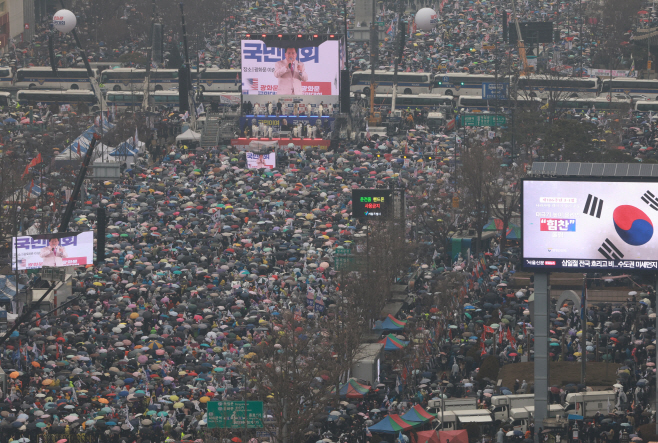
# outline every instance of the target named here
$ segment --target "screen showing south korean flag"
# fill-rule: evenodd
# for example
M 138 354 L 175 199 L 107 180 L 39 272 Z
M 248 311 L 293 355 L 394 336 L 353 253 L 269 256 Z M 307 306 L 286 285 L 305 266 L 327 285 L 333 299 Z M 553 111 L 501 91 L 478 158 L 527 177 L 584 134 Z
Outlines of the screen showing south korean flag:
M 658 234 L 655 229 L 658 224 L 658 183 L 645 182 L 536 180 L 528 179 L 523 181 L 522 192 L 522 230 L 523 268 L 558 269 L 563 271 L 588 269 L 654 271 L 658 270 Z
M 340 42 L 336 40 L 326 41 L 318 46 L 304 47 L 285 46 L 279 47 L 268 47 L 262 40 L 241 40 L 242 84 L 242 94 L 252 96 L 258 95 L 285 96 L 307 96 L 311 95 L 326 96 L 339 96 L 340 67 L 339 58 Z M 271 98 L 276 101 L 276 97 Z

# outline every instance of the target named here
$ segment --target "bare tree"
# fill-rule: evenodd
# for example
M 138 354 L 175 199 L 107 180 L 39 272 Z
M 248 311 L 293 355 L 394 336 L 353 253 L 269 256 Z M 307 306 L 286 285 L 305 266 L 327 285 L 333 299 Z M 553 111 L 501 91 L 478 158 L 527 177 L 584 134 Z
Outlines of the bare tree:
M 497 176 L 498 166 L 486 146 L 480 143 L 471 143 L 471 147 L 462 153 L 462 166 L 460 170 L 460 183 L 462 191 L 462 200 L 464 204 L 464 210 L 477 234 L 477 240 L 475 250 L 476 254 L 482 252 L 482 228 L 489 219 L 491 211 L 490 198 Z
M 501 253 L 505 250 L 507 239 L 507 232 L 510 222 L 514 215 L 519 213 L 520 207 L 520 180 L 523 173 L 520 168 L 513 166 L 500 177 L 488 188 L 489 195 L 488 198 L 491 214 L 502 221 L 502 228 L 500 244 L 500 249 Z

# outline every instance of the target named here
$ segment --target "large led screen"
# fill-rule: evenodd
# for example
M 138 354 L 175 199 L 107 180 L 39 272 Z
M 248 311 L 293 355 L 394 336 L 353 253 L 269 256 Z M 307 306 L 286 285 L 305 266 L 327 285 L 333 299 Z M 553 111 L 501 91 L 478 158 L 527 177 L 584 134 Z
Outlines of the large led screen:
M 39 269 L 45 266 L 50 267 L 82 266 L 93 263 L 93 231 L 67 234 L 45 234 L 30 236 L 13 237 L 12 246 L 12 266 L 14 270 Z
M 326 41 L 318 46 L 297 48 L 293 46 L 285 47 L 267 47 L 265 43 L 259 40 L 242 40 L 241 44 L 242 54 L 242 95 L 257 96 L 307 96 L 311 95 L 338 96 L 339 92 L 340 70 L 339 55 L 340 41 Z M 272 97 L 275 102 L 277 97 Z
M 524 180 L 522 190 L 523 267 L 548 270 L 584 270 L 593 269 L 616 270 L 646 270 L 655 271 L 658 267 L 658 235 L 654 227 L 658 222 L 658 184 L 646 182 L 537 180 Z

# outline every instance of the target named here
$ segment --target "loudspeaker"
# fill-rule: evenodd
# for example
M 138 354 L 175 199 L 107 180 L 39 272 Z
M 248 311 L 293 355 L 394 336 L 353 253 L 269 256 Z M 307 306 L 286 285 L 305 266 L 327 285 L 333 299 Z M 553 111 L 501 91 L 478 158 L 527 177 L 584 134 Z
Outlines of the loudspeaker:
M 105 257 L 106 224 L 107 224 L 106 216 L 106 212 L 104 207 L 98 207 L 97 210 L 97 221 L 96 225 L 97 229 L 97 242 L 96 261 L 99 265 L 104 263 Z
M 190 85 L 189 76 L 189 71 L 186 65 L 178 69 L 179 90 L 179 112 L 184 113 L 189 110 L 189 83 Z
M 350 95 L 350 76 L 348 70 L 342 70 L 340 76 L 340 109 L 341 113 L 349 113 L 351 104 Z

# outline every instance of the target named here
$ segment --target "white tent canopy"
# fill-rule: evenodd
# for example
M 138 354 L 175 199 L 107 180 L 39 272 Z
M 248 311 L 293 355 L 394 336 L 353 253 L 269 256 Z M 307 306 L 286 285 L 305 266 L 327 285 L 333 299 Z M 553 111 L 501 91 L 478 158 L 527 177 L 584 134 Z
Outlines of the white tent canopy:
M 176 141 L 200 141 L 201 137 L 201 134 L 193 131 L 189 128 L 188 130 L 181 134 L 176 137 Z

